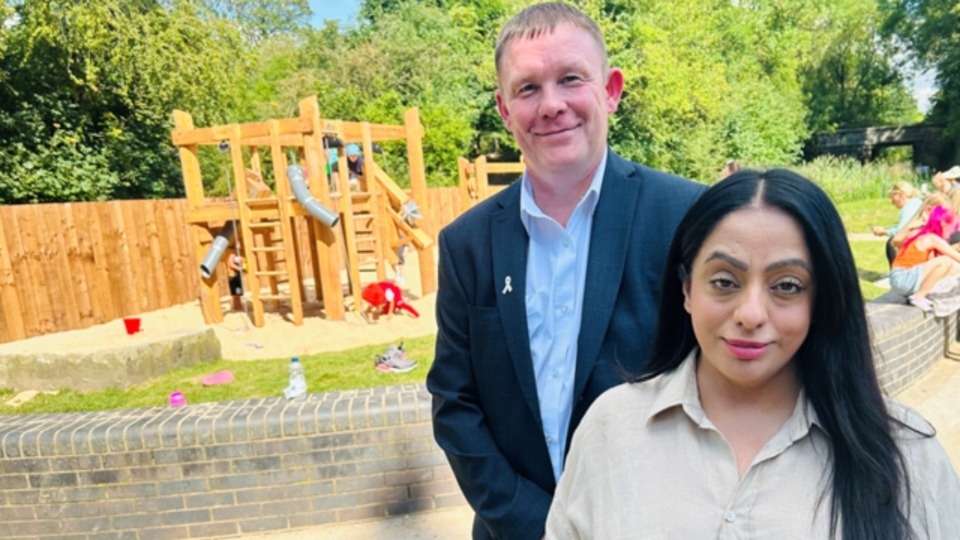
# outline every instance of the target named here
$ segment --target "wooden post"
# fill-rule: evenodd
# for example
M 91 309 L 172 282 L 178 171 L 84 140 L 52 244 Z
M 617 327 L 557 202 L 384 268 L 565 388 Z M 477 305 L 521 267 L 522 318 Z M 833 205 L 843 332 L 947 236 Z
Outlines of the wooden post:
M 280 133 L 280 122 L 272 119 L 269 124 L 271 151 L 277 194 L 280 225 L 280 233 L 282 238 L 284 250 L 284 264 L 287 275 L 293 321 L 295 326 L 301 326 L 303 322 L 303 302 L 301 294 L 299 271 L 297 264 L 298 259 L 295 250 L 295 243 L 290 199 L 292 195 L 290 184 L 287 175 L 287 160 L 282 148 Z
M 188 211 L 196 209 L 204 204 L 204 197 L 201 173 L 196 144 L 179 147 Z M 201 280 L 201 286 L 200 299 L 202 312 L 206 323 L 223 322 L 223 314 L 218 292 L 216 279 L 212 276 Z M 205 253 L 203 242 L 204 232 L 209 236 L 209 230 L 203 225 L 192 223 L 196 263 L 192 270 L 197 271 Z M 183 111 L 175 110 L 173 114 L 175 127 L 174 135 L 179 131 L 192 130 L 194 126 L 192 115 Z
M 10 255 L 5 239 L 2 215 L 0 217 L 0 303 L 2 307 L 9 337 L 11 341 L 25 339 L 27 336 L 22 317 L 22 312 Z
M 422 214 L 428 215 L 427 203 L 428 199 L 422 145 L 423 129 L 419 119 L 419 112 L 417 108 L 411 108 L 406 111 L 404 117 L 405 123 L 408 161 L 412 194 L 420 209 Z M 432 246 L 418 251 L 419 266 L 422 294 L 426 295 L 435 292 L 437 288 L 436 271 L 436 262 Z M 436 239 L 435 234 L 422 219 L 420 225 L 430 237 Z
M 344 301 L 340 281 L 339 259 L 336 252 L 337 247 L 336 236 L 332 229 L 310 217 L 309 222 L 313 230 L 316 241 L 311 244 L 317 255 L 318 263 L 314 271 L 315 286 L 318 298 L 322 297 L 326 316 L 329 320 L 343 320 L 345 315 Z M 328 179 L 325 171 L 326 157 L 322 152 L 323 132 L 316 95 L 299 101 L 301 117 L 311 124 L 310 134 L 305 137 L 305 155 L 311 191 L 321 204 L 332 209 Z
M 476 160 L 474 170 L 474 175 L 476 190 L 477 202 L 484 200 L 489 196 L 489 182 L 486 156 L 479 156 Z
M 472 167 L 469 161 L 463 157 L 458 157 L 458 169 L 460 201 L 459 210 L 461 214 L 472 207 L 474 203 L 473 198 L 475 191 L 475 186 L 473 185 L 471 171 Z

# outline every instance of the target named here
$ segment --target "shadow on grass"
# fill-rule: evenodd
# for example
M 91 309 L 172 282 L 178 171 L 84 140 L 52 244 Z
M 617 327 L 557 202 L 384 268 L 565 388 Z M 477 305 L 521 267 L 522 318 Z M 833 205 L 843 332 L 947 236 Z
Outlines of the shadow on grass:
M 880 280 L 886 277 L 888 275 L 874 270 L 857 267 L 857 273 L 859 279 L 872 283 Z

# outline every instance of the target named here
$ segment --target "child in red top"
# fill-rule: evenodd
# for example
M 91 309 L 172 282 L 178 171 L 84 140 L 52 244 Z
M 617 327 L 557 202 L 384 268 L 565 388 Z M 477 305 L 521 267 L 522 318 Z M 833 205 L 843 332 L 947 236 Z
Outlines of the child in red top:
M 372 315 L 374 319 L 378 318 L 381 314 L 390 315 L 398 310 L 405 310 L 415 318 L 420 316 L 415 308 L 403 300 L 402 291 L 397 285 L 388 281 L 381 281 L 366 286 L 362 292 L 362 298 L 369 304 L 365 313 Z

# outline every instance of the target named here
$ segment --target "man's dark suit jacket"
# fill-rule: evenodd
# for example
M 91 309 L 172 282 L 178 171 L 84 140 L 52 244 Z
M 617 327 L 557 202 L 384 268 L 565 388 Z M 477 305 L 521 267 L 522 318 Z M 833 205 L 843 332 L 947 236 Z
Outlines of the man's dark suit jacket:
M 438 332 L 435 359 L 426 381 L 433 398 L 433 424 L 436 441 L 445 452 L 464 495 L 477 513 L 473 529 L 473 538 L 540 539 L 556 485 L 543 430 L 528 335 L 525 301 L 528 236 L 520 218 L 521 181 L 516 182 L 455 220 L 439 234 L 439 287 L 437 299 Z M 667 251 L 677 225 L 704 186 L 629 162 L 609 151 L 601 192 L 593 219 L 578 348 L 570 438 L 590 404 L 604 391 L 624 381 L 626 373 L 637 373 L 646 360 L 655 326 L 661 276 Z M 512 291 L 503 294 L 508 277 Z

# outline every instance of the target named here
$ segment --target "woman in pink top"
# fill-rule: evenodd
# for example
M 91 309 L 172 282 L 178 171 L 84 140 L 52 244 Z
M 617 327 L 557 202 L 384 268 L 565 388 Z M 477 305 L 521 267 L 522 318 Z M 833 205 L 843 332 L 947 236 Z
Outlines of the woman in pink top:
M 946 316 L 957 311 L 960 305 L 957 301 L 958 296 L 956 276 L 960 275 L 960 254 L 946 241 L 958 228 L 958 221 L 951 209 L 943 206 L 935 206 L 929 213 L 929 218 L 921 228 L 906 238 L 892 263 L 889 279 L 892 291 L 908 298 L 909 302 L 929 313 L 933 312 L 938 316 Z M 937 296 L 927 296 L 938 287 Z

